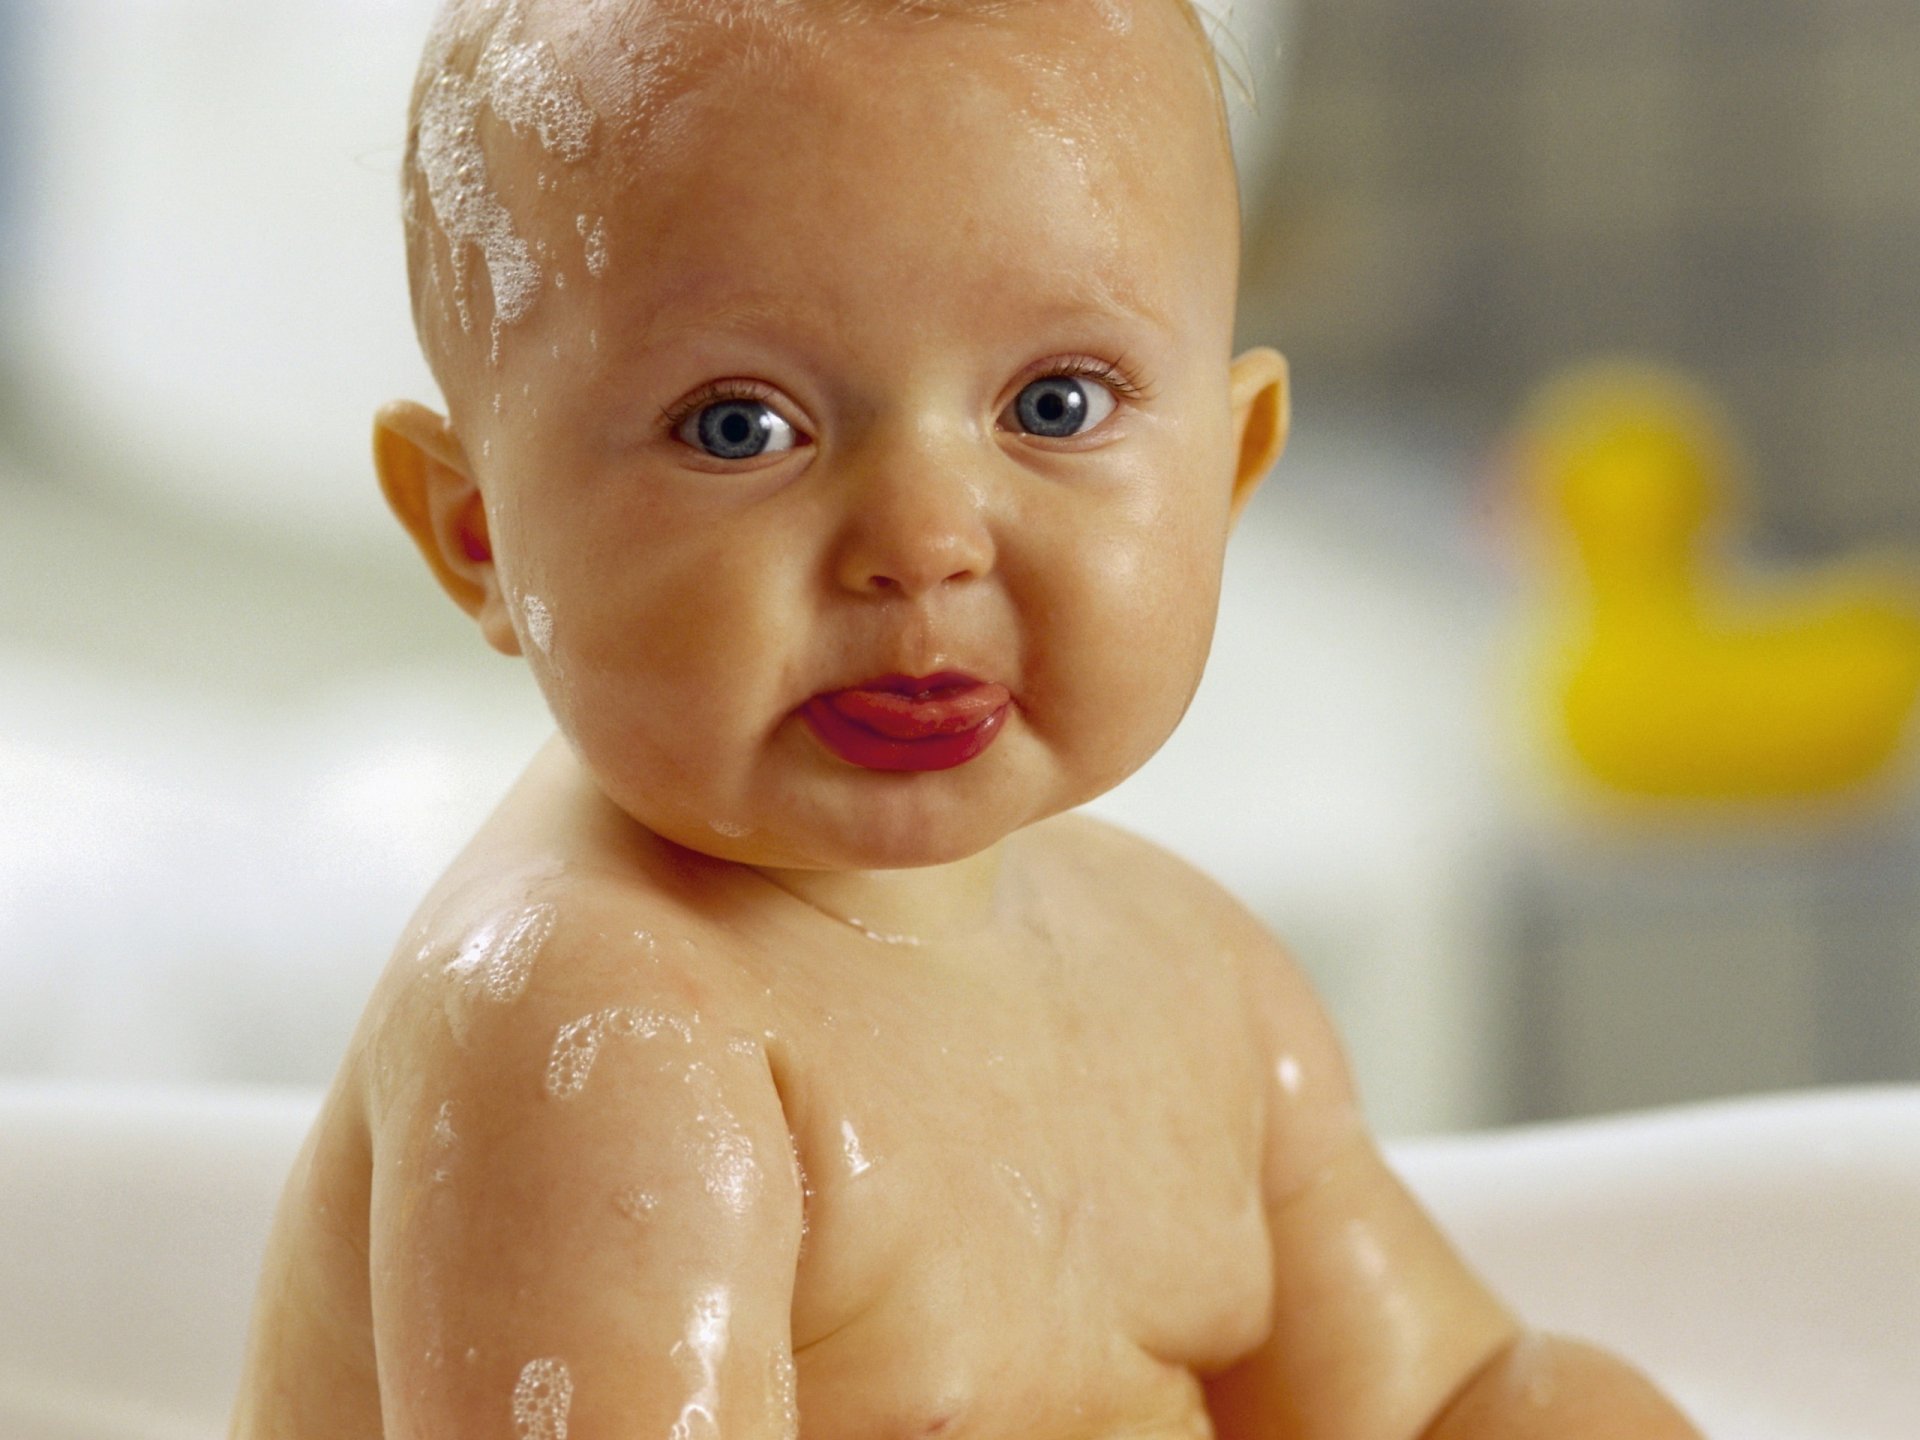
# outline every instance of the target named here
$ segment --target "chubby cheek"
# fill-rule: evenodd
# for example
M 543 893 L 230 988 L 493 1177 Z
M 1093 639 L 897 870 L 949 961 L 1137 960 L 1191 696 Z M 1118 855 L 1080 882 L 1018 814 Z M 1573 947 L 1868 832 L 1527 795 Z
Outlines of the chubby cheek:
M 740 759 L 752 755 L 783 704 L 777 685 L 804 619 L 793 604 L 775 604 L 794 558 L 738 543 L 717 554 L 689 545 L 633 545 L 628 554 L 602 552 L 593 537 L 582 537 L 582 550 L 569 562 L 549 556 L 518 579 L 517 621 L 527 658 L 557 722 L 609 795 L 631 812 L 644 807 L 655 824 L 672 828 L 726 814 L 746 780 Z
M 1072 589 L 1047 608 L 1047 621 L 1029 641 L 1037 697 L 1047 697 L 1034 721 L 1045 740 L 1074 754 L 1090 785 L 1108 789 L 1142 765 L 1173 731 L 1197 688 L 1213 633 L 1224 541 L 1179 514 L 1154 514 L 1086 534 L 1082 543 L 1066 549 L 1072 568 L 1059 578 Z

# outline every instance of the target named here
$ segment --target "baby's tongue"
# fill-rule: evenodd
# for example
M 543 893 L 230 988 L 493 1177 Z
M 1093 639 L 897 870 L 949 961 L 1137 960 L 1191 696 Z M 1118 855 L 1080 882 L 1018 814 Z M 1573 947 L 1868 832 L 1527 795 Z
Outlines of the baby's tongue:
M 841 716 L 889 738 L 905 740 L 924 738 L 933 734 L 957 733 L 973 728 L 1009 701 L 1010 693 L 1004 685 L 985 683 L 952 688 L 922 697 L 881 690 L 845 689 L 829 697 L 829 702 Z

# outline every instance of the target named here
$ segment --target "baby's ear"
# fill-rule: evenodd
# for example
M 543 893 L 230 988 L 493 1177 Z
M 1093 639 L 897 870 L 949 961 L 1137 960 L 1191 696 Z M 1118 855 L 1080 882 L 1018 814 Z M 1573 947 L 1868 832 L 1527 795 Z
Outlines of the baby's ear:
M 1244 352 L 1231 363 L 1230 390 L 1234 427 L 1236 460 L 1230 511 L 1230 524 L 1236 521 L 1249 500 L 1280 457 L 1286 443 L 1290 421 L 1289 375 L 1286 360 L 1273 349 L 1262 347 Z
M 463 446 L 445 418 L 414 402 L 394 402 L 380 409 L 374 425 L 374 463 L 386 501 L 418 547 L 442 587 L 465 612 L 477 620 L 488 643 L 505 655 L 521 653 L 501 590 L 493 555 L 484 503 Z

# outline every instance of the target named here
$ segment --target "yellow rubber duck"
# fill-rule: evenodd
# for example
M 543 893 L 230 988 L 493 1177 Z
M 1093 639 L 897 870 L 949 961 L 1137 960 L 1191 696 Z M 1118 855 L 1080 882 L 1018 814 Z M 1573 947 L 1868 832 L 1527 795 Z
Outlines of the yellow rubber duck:
M 1912 569 L 1861 560 L 1780 579 L 1738 576 L 1716 544 L 1727 536 L 1736 461 L 1727 426 L 1701 391 L 1675 372 L 1609 362 L 1579 368 L 1545 387 L 1528 407 L 1518 431 L 1515 457 L 1548 519 L 1565 614 L 1550 662 L 1549 695 L 1577 764 L 1609 788 L 1643 796 L 1749 800 L 1811 796 L 1851 788 L 1888 771 L 1905 742 L 1920 686 L 1920 586 Z

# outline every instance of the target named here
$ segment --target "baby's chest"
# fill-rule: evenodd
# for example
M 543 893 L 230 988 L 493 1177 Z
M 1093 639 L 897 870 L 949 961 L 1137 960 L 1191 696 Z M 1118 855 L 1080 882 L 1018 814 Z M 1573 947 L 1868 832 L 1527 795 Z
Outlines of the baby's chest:
M 1111 1028 L 1070 1033 L 947 1032 L 946 1038 L 846 1032 L 798 1090 L 791 1121 L 805 1182 L 807 1230 L 798 1272 L 793 1324 L 803 1379 L 840 1373 L 850 1354 L 891 1367 L 890 1393 L 918 1395 L 930 1414 L 964 1411 L 990 1391 L 1003 1403 L 1025 1376 L 1044 1398 L 1061 1402 L 1059 1376 L 1078 1373 L 1103 1404 L 1134 1389 L 1140 1405 L 1176 1371 L 1220 1367 L 1264 1336 L 1271 1293 L 1268 1249 L 1258 1194 L 1257 1121 L 1235 1056 L 1195 1054 L 1163 1032 L 1114 1033 Z

